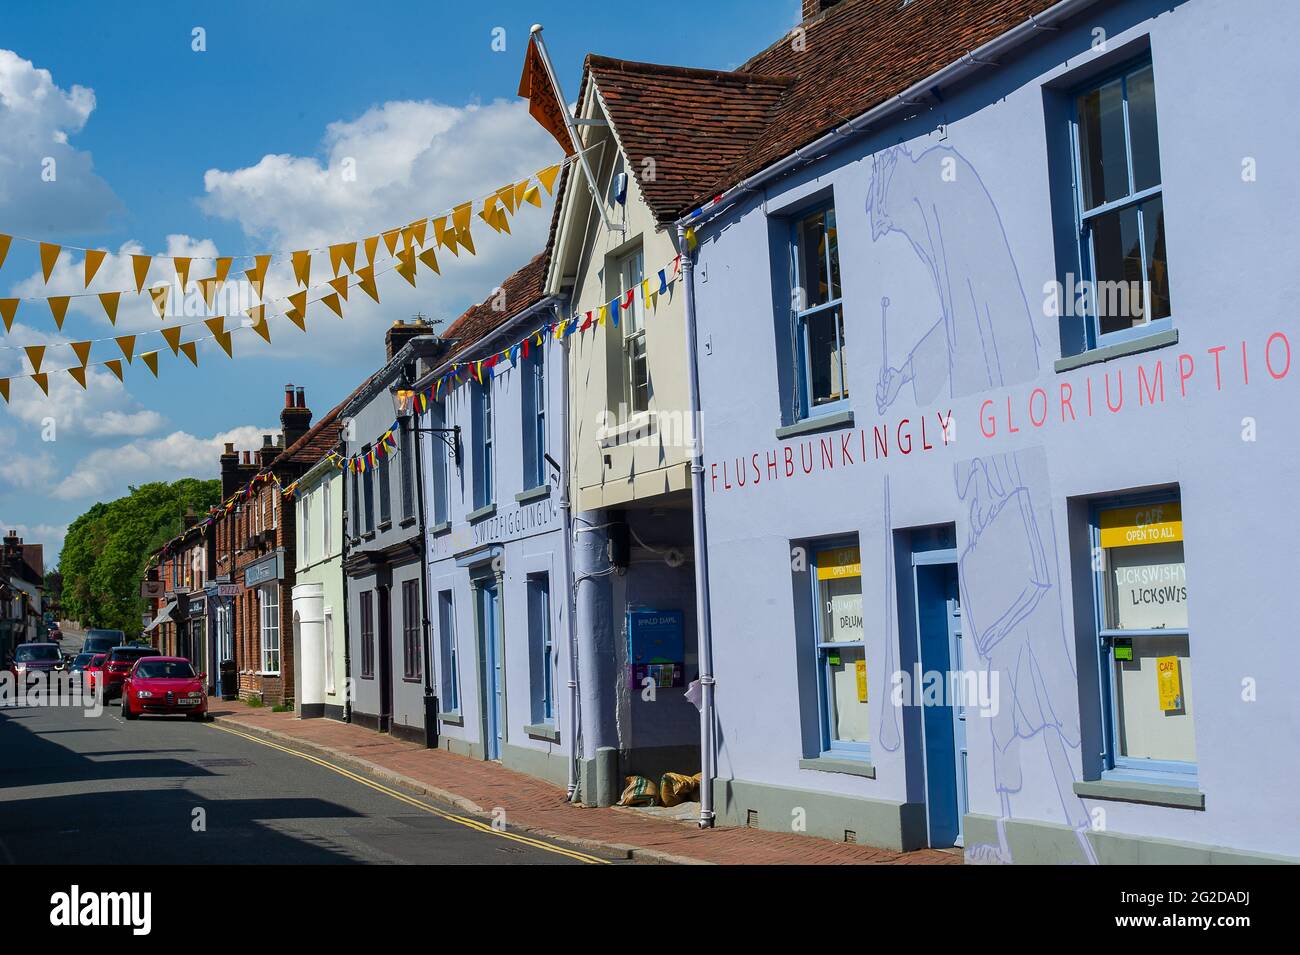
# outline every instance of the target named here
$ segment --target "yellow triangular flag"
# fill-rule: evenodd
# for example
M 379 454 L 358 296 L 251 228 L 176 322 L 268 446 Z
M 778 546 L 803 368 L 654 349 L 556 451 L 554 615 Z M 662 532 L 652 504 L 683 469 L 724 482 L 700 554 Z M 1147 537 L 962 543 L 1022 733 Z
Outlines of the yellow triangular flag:
M 84 367 L 71 367 L 67 369 L 69 374 L 83 389 L 87 389 L 86 374 L 86 368 Z
M 471 213 L 472 211 L 472 203 L 467 202 L 455 207 L 452 211 L 452 220 L 454 229 L 458 234 L 469 227 Z
M 462 230 L 458 230 L 456 237 L 458 243 L 472 255 L 476 255 L 476 252 L 469 227 L 467 226 Z
M 160 330 L 166 342 L 170 347 L 174 355 L 178 354 L 182 326 L 169 326 Z
M 71 342 L 71 347 L 83 367 L 87 364 L 92 345 L 92 341 L 83 341 L 79 342 Z
M 111 324 L 115 324 L 121 293 L 119 292 L 108 292 L 99 294 L 99 299 Z
M 305 321 L 306 303 L 307 291 L 303 290 L 287 297 L 292 307 L 286 311 L 285 315 L 305 332 Z
M 215 277 L 218 282 L 224 282 L 227 278 L 233 263 L 233 257 L 220 257 L 216 259 L 215 270 Z
M 265 340 L 269 344 L 271 341 L 269 329 L 269 324 L 264 316 L 259 316 L 251 325 L 252 330 Z
M 409 224 L 407 228 L 410 230 L 415 240 L 416 245 L 423 247 L 426 241 L 427 228 L 428 218 L 415 221 Z
M 101 250 L 87 250 L 85 254 L 84 266 L 85 286 L 87 289 L 105 258 L 107 253 Z
M 311 252 L 306 250 L 292 252 L 292 262 L 295 278 L 301 287 L 310 286 Z
M 559 174 L 561 166 L 557 164 L 537 172 L 537 179 L 546 190 L 548 194 L 552 193 L 555 181 Z
M 422 262 L 437 274 L 440 274 L 440 269 L 436 257 L 434 247 L 430 247 L 419 254 L 418 258 Z
M 30 377 L 41 389 L 47 396 L 49 392 L 48 385 L 48 374 L 32 374 Z
M 398 238 L 401 230 L 393 229 L 382 234 L 386 247 L 390 255 L 394 255 Z
M 330 246 L 329 251 L 331 266 L 334 276 L 339 276 L 341 266 L 346 264 L 349 272 L 355 271 L 355 259 L 357 248 L 356 242 L 338 244 Z
M 173 257 L 173 262 L 180 286 L 181 293 L 184 294 L 188 283 L 189 273 L 192 261 L 190 257 Z
M 325 304 L 341 318 L 343 317 L 341 304 L 338 294 L 332 293 L 323 298 L 322 301 Z
M 348 298 L 349 280 L 348 276 L 340 276 L 333 279 L 329 280 L 328 284 L 345 302 Z
M 46 348 L 44 345 L 33 345 L 31 346 L 25 346 L 25 351 L 34 372 L 39 372 Z
M 365 239 L 364 242 L 364 250 L 367 260 L 367 264 L 373 266 L 375 256 L 379 240 L 379 236 L 375 235 Z
M 117 378 L 120 382 L 123 381 L 123 365 L 120 359 L 105 360 L 104 364 Z
M 542 205 L 542 201 L 539 189 L 534 185 L 530 185 L 525 192 L 523 196 L 523 201 L 540 208 Z
M 224 317 L 220 316 L 204 320 L 206 327 L 212 332 L 215 337 L 224 334 Z
M 497 190 L 496 196 L 505 208 L 510 214 L 514 213 L 516 206 L 515 199 L 514 184 L 504 186 Z
M 508 217 L 504 209 L 498 208 L 496 211 L 496 227 L 498 232 L 504 232 L 507 234 L 511 234 Z
M 416 286 L 416 265 L 413 250 L 409 248 L 405 248 L 398 255 L 399 262 L 395 267 L 395 271 L 404 278 L 414 287 Z
M 447 232 L 446 226 L 447 216 L 441 216 L 433 219 L 435 242 L 435 246 L 442 247 L 445 243 Z
M 61 246 L 42 242 L 39 245 L 39 250 L 44 279 L 47 285 L 61 250 Z
M 358 286 L 377 303 L 379 303 L 379 297 L 375 281 L 374 270 L 373 266 L 369 265 L 357 270 L 356 274 L 360 280 Z
M 142 353 L 140 357 L 145 364 L 156 378 L 158 377 L 158 354 L 156 350 L 150 352 Z
M 19 303 L 21 299 L 15 298 L 4 298 L 0 300 L 0 315 L 3 319 L 6 331 L 7 332 L 11 330 Z
M 515 184 L 513 191 L 514 195 L 514 200 L 516 209 L 520 208 L 530 187 L 530 180 L 524 180 Z
M 180 349 L 196 368 L 198 364 L 197 359 L 197 347 L 193 340 L 188 342 L 182 342 Z
M 459 257 L 459 247 L 456 240 L 456 233 L 454 229 L 448 228 L 444 234 L 444 244 L 455 256 Z
M 245 271 L 246 276 L 255 289 L 259 298 L 262 299 L 266 273 L 272 257 L 268 254 L 256 256 L 254 268 Z
M 121 349 L 128 364 L 132 362 L 136 335 L 119 336 L 115 340 Z
M 11 235 L 0 234 L 0 267 L 2 267 L 10 247 L 12 239 Z M 5 379 L 7 389 L 7 379 Z M 7 393 L 6 400 L 7 402 Z
M 209 309 L 213 307 L 215 295 L 223 280 L 214 275 L 214 276 L 197 280 L 200 290 L 205 302 Z
M 134 275 L 136 283 L 137 293 L 142 293 L 151 263 L 152 256 L 133 254 L 131 257 L 133 266 Z
M 168 295 L 171 285 L 160 285 L 149 289 L 155 310 L 161 320 L 165 320 Z
M 483 209 L 479 212 L 479 217 L 493 228 L 497 232 L 501 231 L 498 222 L 498 214 L 499 210 L 496 205 L 498 200 L 498 196 L 492 196 L 485 201 Z
M 9 404 L 10 396 L 10 378 L 0 378 L 0 396 L 3 396 L 5 402 Z M 0 255 L 0 260 L 3 260 L 3 255 Z
M 232 335 L 228 332 L 223 332 L 219 333 L 214 333 L 214 339 L 229 357 L 233 359 L 232 342 Z
M 50 296 L 47 301 L 57 328 L 61 330 L 70 300 L 70 296 Z

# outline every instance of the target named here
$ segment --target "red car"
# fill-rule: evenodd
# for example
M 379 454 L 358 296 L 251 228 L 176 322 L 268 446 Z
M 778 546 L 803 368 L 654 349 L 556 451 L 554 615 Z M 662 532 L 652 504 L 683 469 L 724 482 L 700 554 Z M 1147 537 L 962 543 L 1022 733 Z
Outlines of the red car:
M 143 657 L 156 657 L 161 655 L 157 649 L 149 646 L 135 645 L 114 646 L 108 653 L 103 670 L 104 696 L 107 701 L 121 695 L 123 682 L 135 663 Z
M 205 687 L 205 674 L 196 673 L 190 661 L 181 657 L 150 656 L 137 660 L 122 685 L 122 714 L 124 719 L 133 720 L 143 714 L 172 714 L 183 713 L 191 719 L 206 719 L 208 702 Z
M 85 689 L 91 692 L 95 690 L 97 680 L 102 678 L 104 665 L 108 654 L 102 653 L 91 653 L 89 654 L 81 654 L 80 657 L 89 657 L 89 660 L 84 662 L 80 669 L 83 675 Z M 74 661 L 73 670 L 79 669 L 76 661 Z

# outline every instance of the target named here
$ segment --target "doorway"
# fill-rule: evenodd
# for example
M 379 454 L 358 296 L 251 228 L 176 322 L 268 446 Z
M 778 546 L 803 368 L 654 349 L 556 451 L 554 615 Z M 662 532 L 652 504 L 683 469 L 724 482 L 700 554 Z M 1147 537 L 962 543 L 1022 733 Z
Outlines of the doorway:
M 476 589 L 478 636 L 482 669 L 481 682 L 483 689 L 483 732 L 485 759 L 499 760 L 504 741 L 505 711 L 505 690 L 503 654 L 500 642 L 500 597 L 498 584 L 494 578 L 487 578 L 477 583 Z
M 963 820 L 967 810 L 967 766 L 966 715 L 968 682 L 979 675 L 965 670 L 960 597 L 955 548 L 913 552 L 920 685 L 913 687 L 913 701 L 921 705 L 926 798 L 929 845 L 936 848 L 964 846 Z
M 392 726 L 393 704 L 392 645 L 391 632 L 390 587 L 381 585 L 378 589 L 379 600 L 377 636 L 378 648 L 378 656 L 377 665 L 379 685 L 379 703 L 378 728 L 380 732 L 390 732 Z

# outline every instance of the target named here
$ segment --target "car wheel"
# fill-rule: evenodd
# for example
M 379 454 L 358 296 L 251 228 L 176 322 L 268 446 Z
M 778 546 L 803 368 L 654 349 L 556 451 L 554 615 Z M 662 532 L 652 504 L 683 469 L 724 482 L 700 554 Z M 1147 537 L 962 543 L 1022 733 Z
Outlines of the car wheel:
M 121 703 L 122 715 L 125 720 L 134 720 L 138 717 L 132 710 L 125 696 L 123 696 Z

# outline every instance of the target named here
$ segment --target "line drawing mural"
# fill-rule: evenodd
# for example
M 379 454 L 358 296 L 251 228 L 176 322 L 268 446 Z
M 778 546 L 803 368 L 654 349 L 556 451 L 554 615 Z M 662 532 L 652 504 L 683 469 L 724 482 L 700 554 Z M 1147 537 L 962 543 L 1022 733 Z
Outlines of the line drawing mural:
M 1044 448 L 1039 447 L 967 459 L 954 465 L 955 510 L 968 518 L 958 524 L 958 572 L 963 611 L 982 666 L 998 680 L 1005 698 L 988 722 L 993 754 L 993 782 L 1000 806 L 997 844 L 967 844 L 966 857 L 971 862 L 1012 862 L 1005 826 L 1014 819 L 1014 798 L 1025 790 L 1023 763 L 1031 758 L 1044 762 L 1060 803 L 1063 823 L 1074 830 L 1079 848 L 1077 861 L 1095 864 L 1087 809 L 1072 790 L 1076 779 L 1069 752 L 1080 750 L 1077 674 L 1062 613 L 1060 561 L 1054 533 L 1045 538 L 1040 528 L 1050 528 L 1050 485 Z M 915 156 L 904 146 L 891 147 L 874 157 L 866 209 L 875 243 L 896 235 L 906 240 L 931 276 L 940 304 L 939 318 L 894 325 L 920 329 L 900 365 L 891 366 L 888 350 L 888 312 L 900 304 L 896 294 L 881 299 L 881 368 L 875 394 L 878 414 L 883 416 L 908 384 L 918 406 L 944 395 L 953 399 L 1034 379 L 1039 370 L 1039 338 L 1000 215 L 976 169 L 956 149 L 935 145 Z M 893 533 L 886 521 L 887 555 Z

